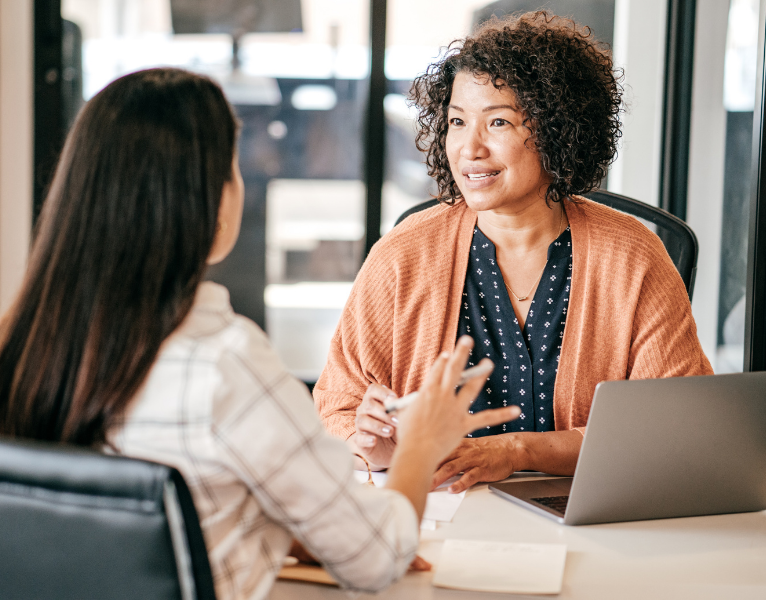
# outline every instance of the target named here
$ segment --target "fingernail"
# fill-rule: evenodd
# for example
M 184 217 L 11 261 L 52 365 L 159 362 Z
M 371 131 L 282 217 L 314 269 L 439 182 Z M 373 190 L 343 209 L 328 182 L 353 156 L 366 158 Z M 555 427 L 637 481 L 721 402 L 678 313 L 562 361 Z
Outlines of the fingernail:
M 391 420 L 394 424 L 398 424 L 399 422 L 398 418 L 392 415 Z
M 384 433 L 387 434 L 391 432 L 391 429 L 388 427 L 384 427 L 380 430 Z
M 448 492 L 451 493 L 456 493 L 456 487 L 454 486 L 449 486 L 448 488 Z
M 446 352 L 442 352 L 440 355 L 441 358 L 447 358 L 449 357 L 449 353 L 445 351 Z

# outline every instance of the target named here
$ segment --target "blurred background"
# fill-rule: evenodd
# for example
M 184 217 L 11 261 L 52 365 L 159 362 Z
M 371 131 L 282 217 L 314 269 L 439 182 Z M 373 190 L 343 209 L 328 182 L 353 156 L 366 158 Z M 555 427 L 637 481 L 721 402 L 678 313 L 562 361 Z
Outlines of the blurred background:
M 38 210 L 46 181 L 45 164 L 54 164 L 58 145 L 82 104 L 109 82 L 125 73 L 153 66 L 174 65 L 207 74 L 220 82 L 241 119 L 240 164 L 247 189 L 241 236 L 233 253 L 208 276 L 229 288 L 234 309 L 261 324 L 291 371 L 308 383 L 315 381 L 324 365 L 329 344 L 355 276 L 370 245 L 389 230 L 400 213 L 431 196 L 434 188 L 414 143 L 413 113 L 406 100 L 412 80 L 456 40 L 490 17 L 542 7 L 591 27 L 595 35 L 613 48 L 616 66 L 625 70 L 625 126 L 619 154 L 603 187 L 670 210 L 690 223 L 701 243 L 693 308 L 703 346 L 718 372 L 743 370 L 753 131 L 760 11 L 760 0 L 567 0 L 549 1 L 499 0 L 273 0 L 63 0 L 51 4 L 61 17 L 60 133 L 49 130 L 47 147 L 37 136 L 37 151 L 36 193 Z

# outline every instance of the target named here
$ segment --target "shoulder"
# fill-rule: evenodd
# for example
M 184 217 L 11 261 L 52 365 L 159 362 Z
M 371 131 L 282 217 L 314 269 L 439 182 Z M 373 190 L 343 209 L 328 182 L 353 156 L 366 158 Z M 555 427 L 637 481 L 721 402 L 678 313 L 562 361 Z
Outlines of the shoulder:
M 385 271 L 389 273 L 395 271 L 401 272 L 426 266 L 435 266 L 443 258 L 450 256 L 449 249 L 455 246 L 454 241 L 467 229 L 471 229 L 476 219 L 476 214 L 468 208 L 464 202 L 459 202 L 452 206 L 440 204 L 411 215 L 383 236 L 373 247 L 360 272 L 363 277 L 371 270 L 375 272 Z
M 434 245 L 441 246 L 450 235 L 456 235 L 465 225 L 465 219 L 474 220 L 476 215 L 463 202 L 459 202 L 452 206 L 440 204 L 418 212 L 411 215 L 383 236 L 373 247 L 374 253 L 406 257 L 413 253 L 427 249 L 434 250 Z
M 172 355 L 185 356 L 190 369 L 195 369 L 201 365 L 208 365 L 209 373 L 206 380 L 214 384 L 210 389 L 213 395 L 212 406 L 214 421 L 223 422 L 232 414 L 253 403 L 259 403 L 265 411 L 270 404 L 279 414 L 287 414 L 312 429 L 316 421 L 310 396 L 305 385 L 290 374 L 261 328 L 251 320 L 234 312 L 228 301 L 228 292 L 221 286 L 206 281 L 201 286 L 190 314 L 170 341 L 164 359 Z
M 568 203 L 566 208 L 571 227 L 574 245 L 585 240 L 590 253 L 614 260 L 622 258 L 640 263 L 645 262 L 655 263 L 659 261 L 667 264 L 670 260 L 664 245 L 657 235 L 636 218 L 604 205 L 582 197 L 576 197 L 577 201 Z

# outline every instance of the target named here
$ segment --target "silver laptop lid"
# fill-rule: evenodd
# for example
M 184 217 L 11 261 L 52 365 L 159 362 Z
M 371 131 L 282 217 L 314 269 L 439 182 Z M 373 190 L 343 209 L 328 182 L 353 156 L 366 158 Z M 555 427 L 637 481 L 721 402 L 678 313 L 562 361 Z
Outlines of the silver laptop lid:
M 738 374 L 653 380 L 604 382 L 597 386 L 564 520 L 566 524 L 585 524 L 766 510 L 766 373 Z

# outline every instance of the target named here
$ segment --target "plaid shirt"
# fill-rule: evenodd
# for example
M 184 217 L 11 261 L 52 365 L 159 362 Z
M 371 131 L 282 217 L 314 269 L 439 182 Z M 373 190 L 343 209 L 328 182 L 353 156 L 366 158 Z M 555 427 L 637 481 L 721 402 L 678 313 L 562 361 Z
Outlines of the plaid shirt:
M 263 333 L 253 322 L 232 312 L 226 289 L 206 281 L 198 290 L 193 309 L 180 327 L 165 341 L 143 388 L 130 406 L 123 424 L 112 432 L 109 440 L 121 454 L 172 465 L 182 472 L 193 495 L 206 540 L 219 600 L 230 598 L 266 598 L 294 537 L 300 541 L 344 587 L 369 591 L 380 590 L 404 574 L 418 547 L 418 526 L 415 511 L 408 500 L 397 492 L 357 484 L 353 477 L 352 456 L 344 444 L 324 431 L 305 386 L 288 374 Z

